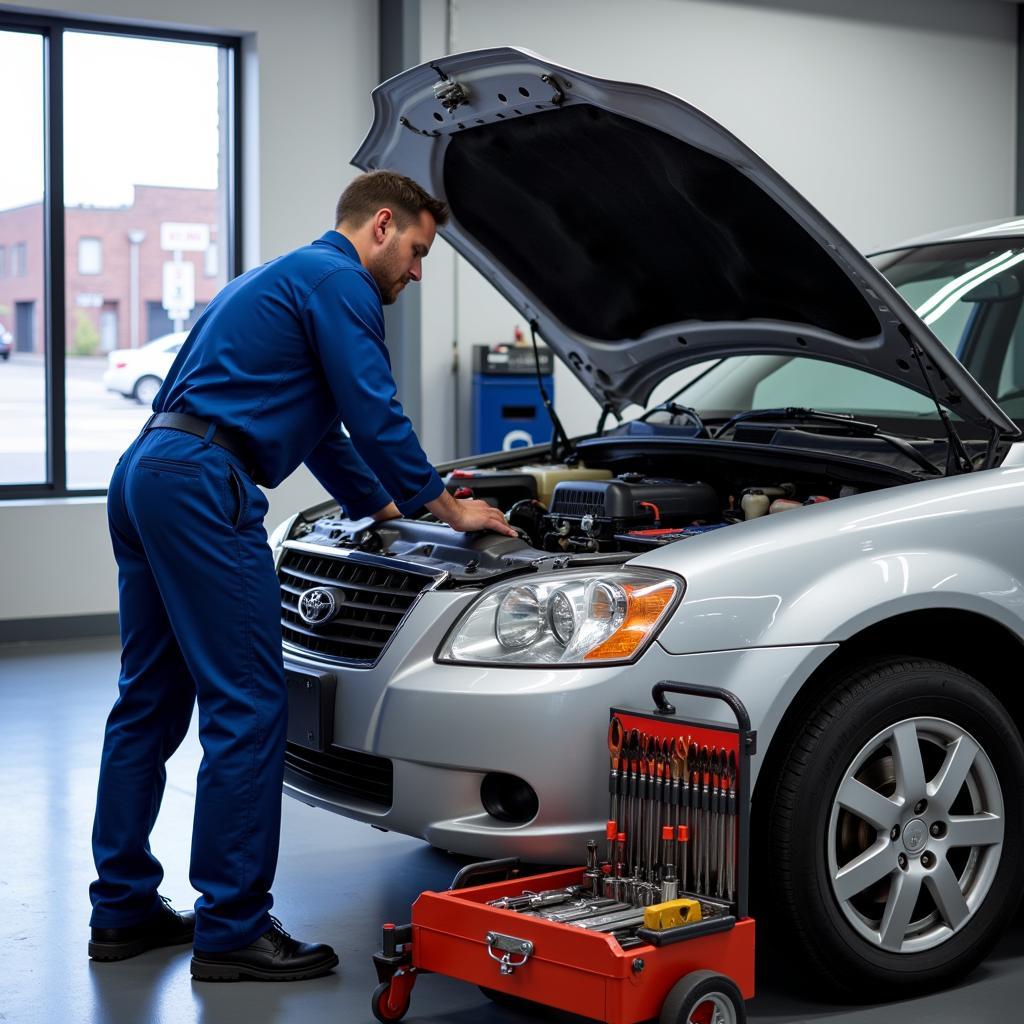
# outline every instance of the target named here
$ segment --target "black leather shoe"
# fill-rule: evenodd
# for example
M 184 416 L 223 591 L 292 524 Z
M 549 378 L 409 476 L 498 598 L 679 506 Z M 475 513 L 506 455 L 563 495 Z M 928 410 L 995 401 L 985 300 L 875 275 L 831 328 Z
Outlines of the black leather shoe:
M 195 980 L 214 981 L 257 980 L 264 981 L 294 981 L 312 978 L 325 974 L 338 965 L 339 959 L 333 948 L 325 944 L 310 944 L 297 941 L 284 931 L 279 921 L 271 916 L 272 927 L 252 943 L 244 948 L 223 952 L 210 952 L 194 949 L 191 964 L 191 975 Z
M 160 908 L 144 922 L 130 927 L 114 928 L 92 928 L 88 950 L 90 958 L 100 961 L 116 961 L 129 958 L 151 949 L 189 943 L 193 940 L 195 921 L 194 911 L 177 912 L 172 909 L 166 897 L 161 897 Z

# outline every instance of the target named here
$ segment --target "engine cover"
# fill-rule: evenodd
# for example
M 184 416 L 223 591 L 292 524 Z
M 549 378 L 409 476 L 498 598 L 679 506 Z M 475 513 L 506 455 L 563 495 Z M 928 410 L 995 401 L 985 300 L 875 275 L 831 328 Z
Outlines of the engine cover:
M 593 539 L 610 541 L 615 534 L 638 528 L 659 526 L 668 527 L 689 525 L 695 522 L 718 522 L 721 518 L 721 502 L 715 490 L 704 482 L 646 478 L 638 474 L 627 474 L 609 481 L 579 481 L 559 483 L 554 489 L 547 519 L 549 545 L 554 535 L 566 540 L 577 530 Z

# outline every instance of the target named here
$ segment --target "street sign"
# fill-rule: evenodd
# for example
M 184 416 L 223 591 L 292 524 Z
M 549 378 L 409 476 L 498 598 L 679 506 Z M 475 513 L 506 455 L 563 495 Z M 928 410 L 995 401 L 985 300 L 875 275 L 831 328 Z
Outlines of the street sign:
M 164 261 L 163 266 L 163 278 L 162 305 L 172 319 L 186 319 L 189 313 L 195 305 L 195 265 L 189 261 Z
M 162 222 L 160 228 L 161 248 L 166 251 L 176 252 L 197 251 L 204 251 L 208 249 L 210 242 L 210 229 L 208 224 L 202 223 L 192 223 Z

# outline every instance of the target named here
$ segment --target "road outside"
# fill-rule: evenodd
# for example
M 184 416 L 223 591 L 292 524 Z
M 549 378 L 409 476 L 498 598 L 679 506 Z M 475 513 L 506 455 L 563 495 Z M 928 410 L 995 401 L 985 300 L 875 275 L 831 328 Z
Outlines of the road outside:
M 101 378 L 106 366 L 106 359 L 68 356 L 66 364 L 67 419 L 66 428 L 68 489 L 105 488 L 119 456 L 137 434 L 151 411 L 136 402 L 105 390 Z M 0 361 L 0 484 L 44 483 L 46 478 L 46 416 L 44 359 L 40 354 L 14 352 L 8 361 Z

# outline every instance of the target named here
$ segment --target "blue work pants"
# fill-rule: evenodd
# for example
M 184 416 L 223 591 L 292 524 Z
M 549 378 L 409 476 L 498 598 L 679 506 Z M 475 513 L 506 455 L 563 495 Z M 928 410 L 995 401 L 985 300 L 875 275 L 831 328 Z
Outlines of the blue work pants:
M 197 779 L 190 880 L 197 891 L 195 947 L 220 952 L 246 946 L 269 927 L 270 890 L 278 856 L 287 704 L 281 651 L 280 596 L 263 522 L 268 502 L 234 455 L 200 437 L 160 427 L 143 433 L 126 452 L 113 473 L 108 494 L 108 520 L 118 569 L 122 655 L 118 697 L 106 725 L 92 844 L 98 877 L 90 889 L 93 927 L 126 927 L 144 921 L 158 906 L 157 888 L 164 874 L 148 843 L 166 782 L 165 762 L 185 737 L 196 702 L 203 755 Z

